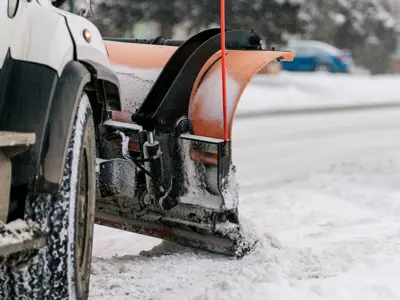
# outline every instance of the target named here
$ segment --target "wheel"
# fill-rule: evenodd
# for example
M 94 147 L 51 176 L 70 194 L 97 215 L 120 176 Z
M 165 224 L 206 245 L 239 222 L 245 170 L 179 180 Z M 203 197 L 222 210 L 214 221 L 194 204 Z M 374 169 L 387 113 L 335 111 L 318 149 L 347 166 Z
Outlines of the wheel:
M 331 69 L 329 65 L 325 64 L 319 64 L 321 65 L 317 65 L 315 69 L 315 72 L 328 73 L 332 72 L 331 71 Z
M 96 171 L 95 167 L 96 153 L 95 131 L 91 107 L 87 95 L 83 94 L 77 116 L 75 126 L 80 127 L 80 130 L 75 131 L 78 142 L 71 143 L 72 151 L 70 152 L 71 158 L 67 161 L 64 172 L 64 177 L 73 179 L 71 180 L 66 180 L 63 185 L 64 198 L 71 194 L 75 182 L 75 207 L 70 208 L 69 217 L 70 223 L 75 225 L 69 229 L 69 238 L 73 250 L 69 254 L 69 263 L 75 262 L 74 267 L 70 270 L 76 275 L 68 278 L 68 282 L 71 286 L 75 285 L 76 297 L 79 300 L 86 300 L 89 294 L 90 274 L 92 257 L 93 235 L 95 211 L 96 189 Z M 67 168 L 68 164 L 71 168 Z
M 48 245 L 40 251 L 35 261 L 25 268 L 15 271 L 8 270 L 5 278 L 8 282 L 8 290 L 0 292 L 0 299 L 13 299 L 61 300 L 68 299 L 87 300 L 89 292 L 90 271 L 92 256 L 93 233 L 96 189 L 95 164 L 96 153 L 94 125 L 92 111 L 88 97 L 83 92 L 77 111 L 65 161 L 62 184 L 59 195 L 53 196 L 48 195 L 28 197 L 26 207 L 26 217 L 39 223 L 48 236 Z M 5 276 L 0 272 L 0 280 Z

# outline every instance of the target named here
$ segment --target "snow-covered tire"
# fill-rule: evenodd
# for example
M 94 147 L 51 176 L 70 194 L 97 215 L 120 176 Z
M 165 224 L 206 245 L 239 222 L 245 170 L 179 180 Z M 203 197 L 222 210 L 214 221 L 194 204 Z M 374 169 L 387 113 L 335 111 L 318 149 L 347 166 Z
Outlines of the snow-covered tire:
M 48 245 L 40 251 L 36 259 L 29 266 L 17 271 L 7 270 L 5 275 L 0 269 L 0 280 L 7 279 L 8 288 L 0 290 L 0 299 L 20 300 L 24 299 L 37 300 L 64 300 L 69 299 L 84 300 L 88 298 L 93 235 L 96 187 L 95 174 L 95 159 L 96 155 L 95 138 L 95 132 L 91 107 L 87 95 L 83 93 L 77 111 L 69 143 L 63 174 L 62 187 L 59 195 L 53 196 L 45 195 L 28 197 L 26 208 L 26 218 L 31 219 L 39 223 L 48 236 Z M 84 247 L 79 247 L 82 242 L 82 231 L 86 233 L 84 237 Z M 80 248 L 84 248 L 83 254 L 81 254 Z M 84 221 L 82 228 L 79 221 Z M 86 186 L 86 190 L 82 190 L 82 186 Z

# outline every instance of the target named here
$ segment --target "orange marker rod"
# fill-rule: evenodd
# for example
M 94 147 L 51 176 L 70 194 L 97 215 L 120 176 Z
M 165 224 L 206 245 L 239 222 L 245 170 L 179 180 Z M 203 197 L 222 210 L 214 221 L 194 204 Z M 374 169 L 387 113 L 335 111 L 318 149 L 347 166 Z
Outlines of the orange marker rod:
M 225 0 L 220 0 L 220 16 L 221 38 L 221 52 L 222 58 L 221 56 L 222 70 L 222 89 L 223 111 L 223 120 L 224 136 L 224 140 L 227 141 L 228 139 L 228 123 L 227 110 L 226 87 L 226 63 L 225 44 L 226 46 L 225 37 Z

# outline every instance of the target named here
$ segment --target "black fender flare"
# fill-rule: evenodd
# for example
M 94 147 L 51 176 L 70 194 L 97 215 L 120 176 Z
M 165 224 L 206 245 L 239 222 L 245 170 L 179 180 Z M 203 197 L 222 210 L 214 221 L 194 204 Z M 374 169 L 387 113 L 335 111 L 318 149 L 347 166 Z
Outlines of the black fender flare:
M 45 135 L 48 122 L 49 112 L 59 78 L 55 70 L 47 66 L 37 63 L 12 59 L 9 51 L 5 59 L 0 79 L 0 130 L 35 133 L 36 137 L 36 143 L 30 147 L 30 149 L 12 158 L 12 190 L 11 188 L 12 199 L 24 199 L 27 192 L 32 190 L 32 184 L 36 181 L 40 168 L 40 162 L 46 141 Z
M 91 73 L 95 82 L 97 82 L 97 90 L 102 93 L 100 95 L 107 106 L 107 109 L 121 111 L 121 104 L 120 87 L 119 80 L 115 72 L 105 65 L 91 60 L 79 60 L 82 64 L 86 66 Z
M 36 143 L 27 151 L 13 158 L 12 183 L 11 193 L 13 214 L 23 214 L 24 200 L 28 193 L 55 193 L 59 191 L 68 142 L 73 126 L 73 121 L 82 92 L 86 91 L 93 102 L 93 106 L 102 109 L 99 119 L 101 122 L 105 116 L 104 109 L 106 100 L 118 108 L 120 104 L 118 80 L 110 69 L 102 68 L 100 64 L 92 63 L 95 67 L 76 61 L 70 61 L 63 69 L 61 76 L 58 76 L 56 70 L 40 64 L 23 61 L 13 60 L 8 52 L 3 65 L 0 78 L 0 130 L 27 132 L 32 132 L 36 134 Z
M 65 161 L 67 148 L 73 125 L 75 115 L 81 95 L 84 90 L 85 86 L 91 82 L 91 73 L 87 68 L 77 61 L 71 61 L 65 67 L 58 81 L 51 106 L 49 116 L 47 130 L 47 140 L 46 147 L 43 152 L 43 159 L 42 163 L 43 169 L 43 177 L 36 185 L 36 191 L 45 192 L 57 192 L 62 179 L 63 167 Z
M 44 65 L 29 62 L 13 60 L 9 54 L 5 60 L 0 79 L 0 130 L 27 132 L 32 132 L 36 134 L 36 143 L 27 151 L 17 156 L 12 158 L 13 167 L 12 172 L 12 197 L 18 203 L 24 200 L 28 192 L 58 192 L 61 181 L 68 141 L 72 128 L 75 114 L 80 97 L 85 87 L 92 80 L 90 71 L 83 65 L 76 61 L 70 61 L 63 69 L 60 77 L 56 71 Z
M 72 130 L 74 119 L 82 92 L 89 92 L 94 91 L 95 95 L 90 96 L 96 124 L 103 122 L 104 114 L 104 110 L 120 110 L 121 106 L 120 97 L 119 81 L 115 73 L 106 66 L 94 61 L 88 60 L 81 61 L 71 61 L 65 67 L 58 81 L 50 111 L 47 134 L 48 141 L 43 158 L 43 176 L 36 186 L 36 191 L 45 192 L 57 192 L 61 183 L 64 163 L 70 135 Z

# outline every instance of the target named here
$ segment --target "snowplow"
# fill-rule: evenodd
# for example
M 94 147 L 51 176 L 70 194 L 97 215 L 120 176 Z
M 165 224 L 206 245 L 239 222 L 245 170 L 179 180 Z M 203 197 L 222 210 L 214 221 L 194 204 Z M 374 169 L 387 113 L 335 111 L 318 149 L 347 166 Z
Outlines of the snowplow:
M 188 246 L 240 257 L 253 249 L 256 240 L 245 235 L 240 226 L 238 210 L 239 197 L 232 157 L 231 132 L 234 115 L 241 95 L 252 77 L 269 61 L 292 59 L 292 52 L 261 51 L 260 38 L 255 33 L 237 30 L 226 30 L 226 47 L 228 139 L 224 139 L 223 112 L 221 85 L 221 28 L 204 30 L 186 41 L 158 39 L 144 40 L 109 38 L 105 40 L 112 67 L 120 80 L 122 97 L 121 110 L 112 112 L 112 118 L 102 124 L 102 160 L 99 164 L 99 196 L 96 203 L 96 223 L 170 240 Z
M 264 66 L 274 60 L 293 60 L 293 52 L 268 51 L 261 49 L 260 38 L 253 32 L 220 28 L 204 30 L 185 41 L 167 39 L 162 37 L 147 40 L 103 38 L 97 28 L 85 18 L 59 9 L 63 2 L 46 0 L 30 1 L 7 0 L 9 5 L 1 6 L 0 17 L 0 199 L 0 299 L 88 299 L 94 223 L 173 241 L 187 246 L 241 258 L 255 247 L 257 240 L 250 238 L 241 226 L 238 210 L 239 195 L 232 155 L 231 135 L 234 116 L 241 95 L 252 77 Z

